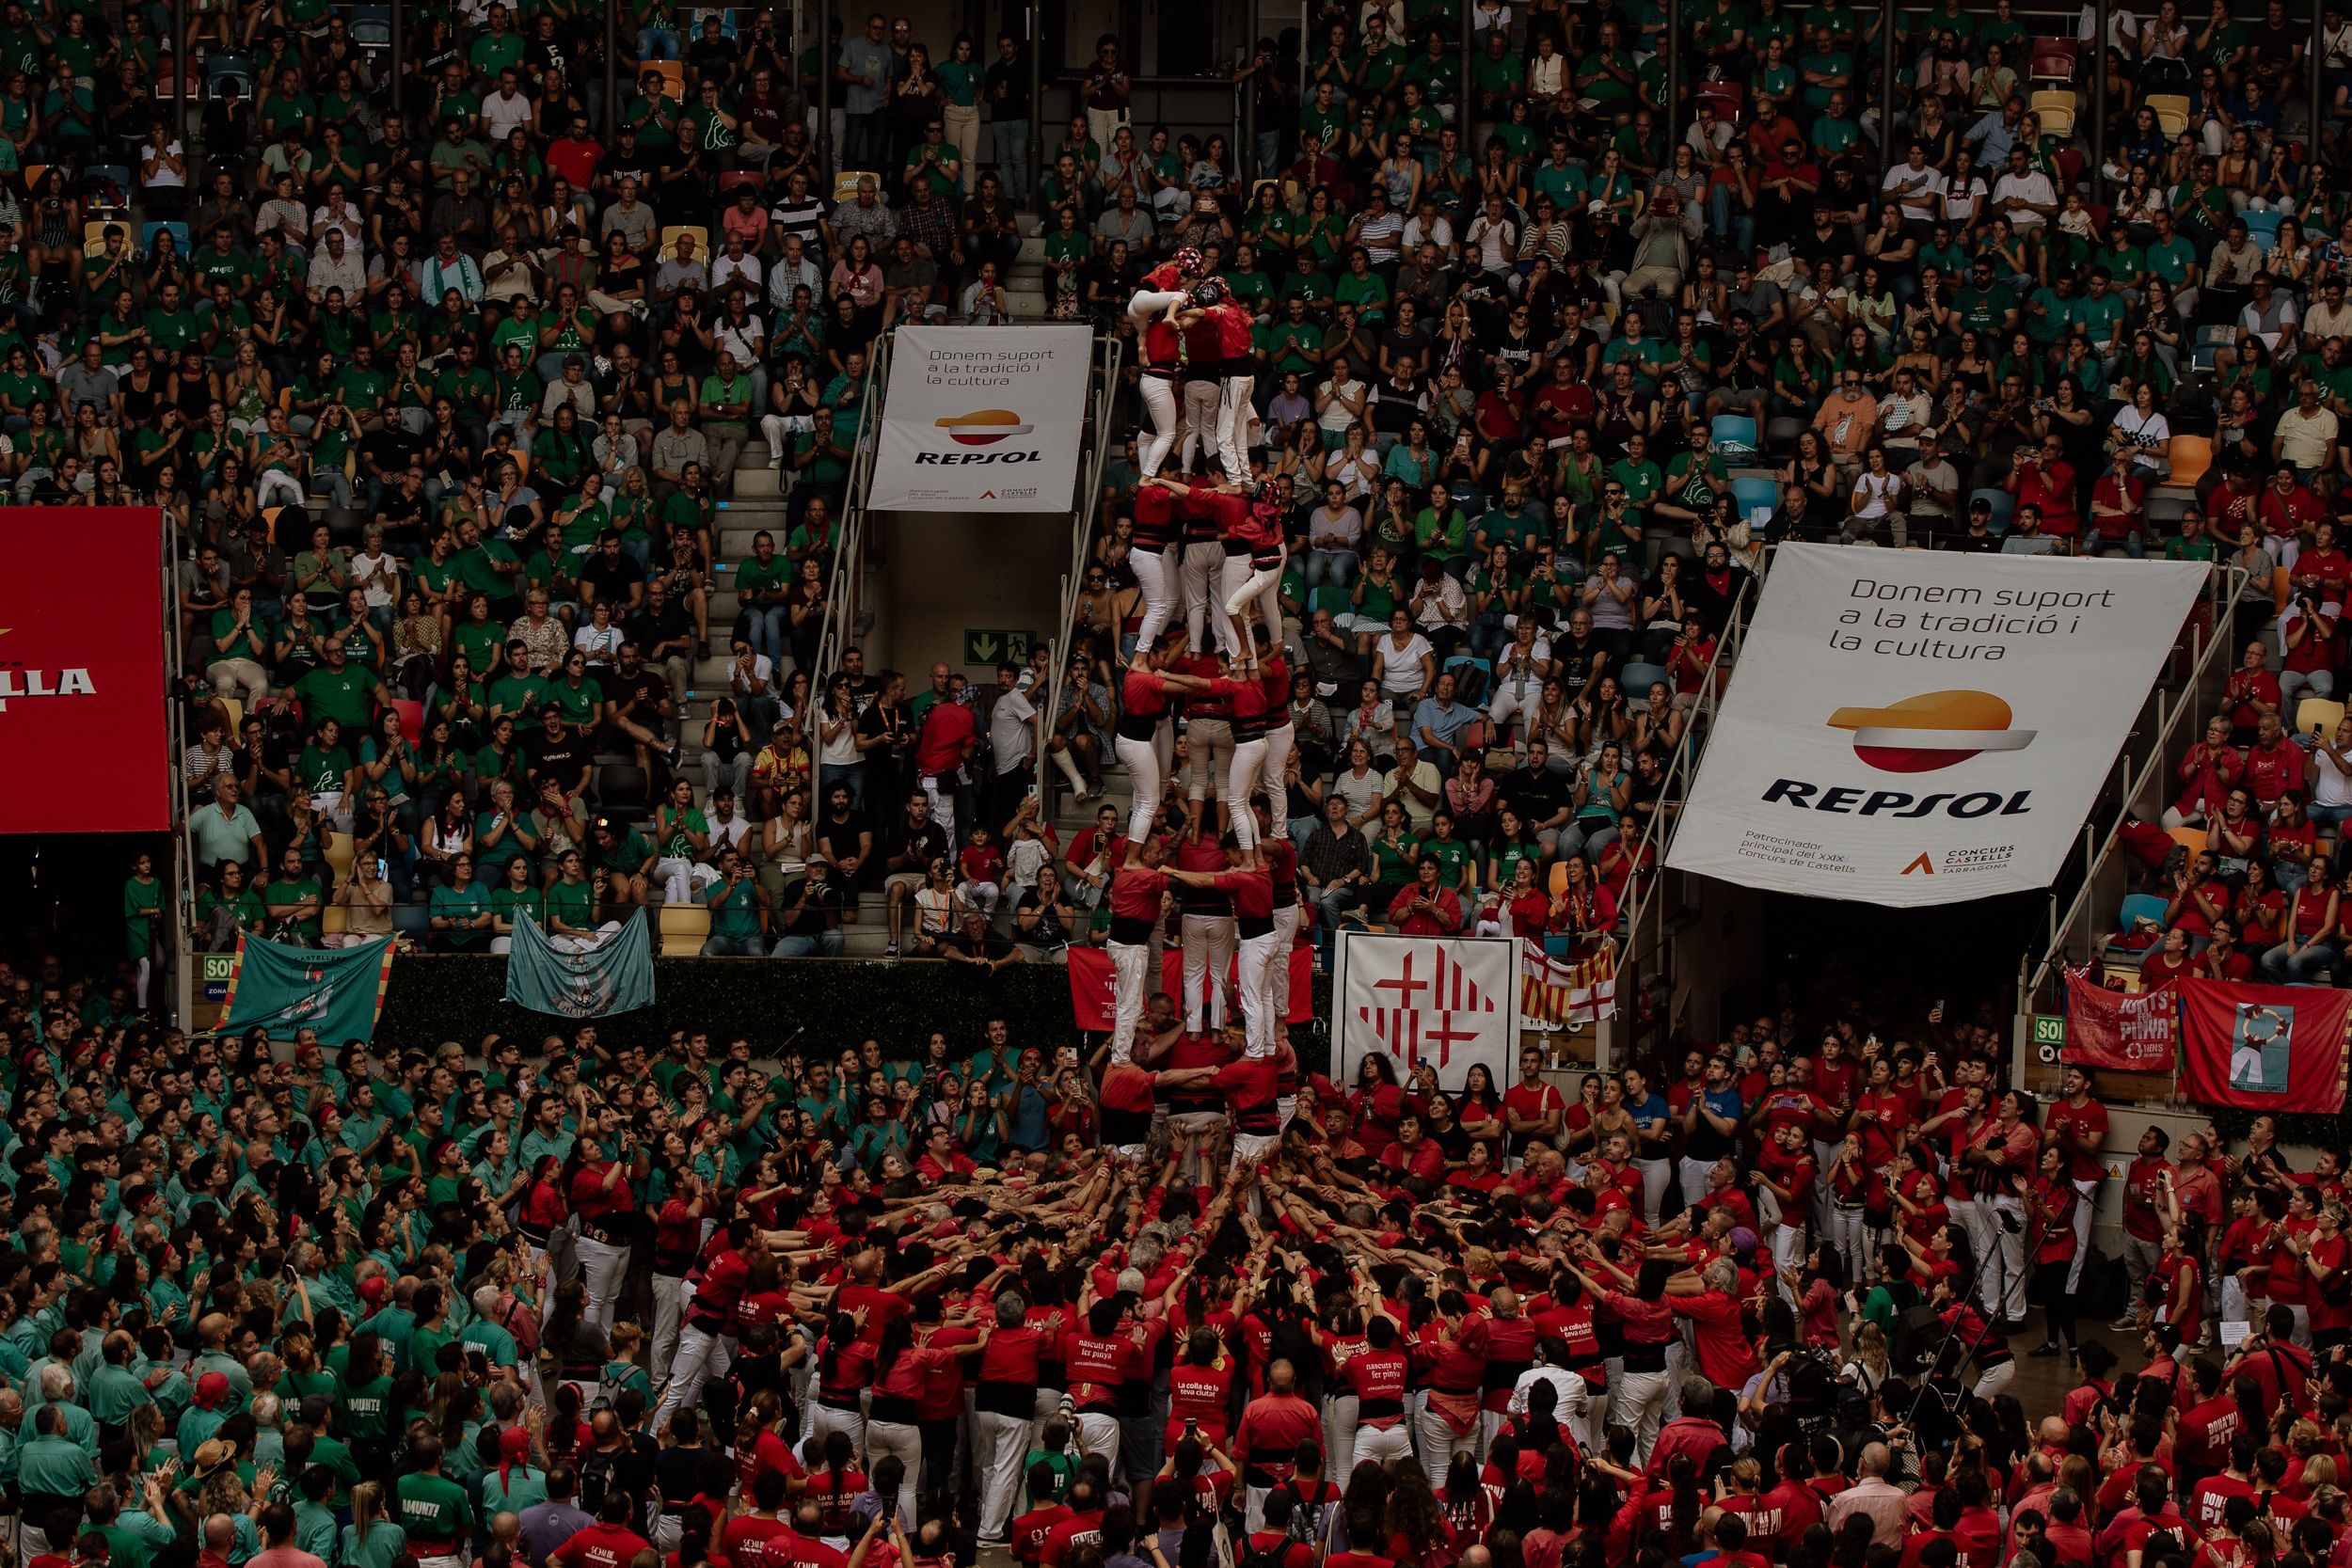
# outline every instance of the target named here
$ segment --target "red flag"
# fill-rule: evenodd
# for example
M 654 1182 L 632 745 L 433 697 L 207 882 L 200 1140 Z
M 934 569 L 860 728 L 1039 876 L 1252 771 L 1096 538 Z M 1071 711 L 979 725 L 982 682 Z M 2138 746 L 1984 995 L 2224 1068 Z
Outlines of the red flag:
M 1102 947 L 1072 945 L 1067 951 L 1074 1022 L 1080 1030 L 1105 1033 L 1114 1027 L 1116 998 L 1114 974 L 1108 951 Z M 1294 945 L 1289 955 L 1289 994 L 1285 1023 L 1297 1024 L 1312 1021 L 1312 946 L 1305 943 Z M 1184 989 L 1181 948 L 1171 944 L 1162 949 L 1162 971 L 1159 989 L 1181 1000 Z M 1237 961 L 1228 970 L 1227 986 L 1236 983 Z
M 2174 1066 L 2178 999 L 2173 981 L 2135 994 L 2112 990 L 2090 981 L 2085 969 L 2067 970 L 2066 1039 L 2060 1053 L 2061 1060 L 2088 1067 L 2154 1072 L 2169 1072 Z
M 2352 1022 L 2352 992 L 2327 987 L 2275 987 L 2189 978 L 2176 982 L 2181 1000 L 2181 1082 L 2184 1092 L 2194 1101 L 2271 1112 L 2290 1111 L 2329 1115 L 2342 1111 L 2344 1101 L 2344 1057 L 2347 1022 Z

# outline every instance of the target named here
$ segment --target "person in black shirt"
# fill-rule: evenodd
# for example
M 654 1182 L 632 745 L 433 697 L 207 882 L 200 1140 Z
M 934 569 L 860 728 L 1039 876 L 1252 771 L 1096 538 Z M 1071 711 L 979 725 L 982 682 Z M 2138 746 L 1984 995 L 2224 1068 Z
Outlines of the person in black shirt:
M 913 785 L 912 755 L 917 726 L 906 703 L 906 681 L 897 671 L 884 671 L 878 677 L 881 692 L 858 717 L 855 734 L 867 774 L 866 790 L 877 801 L 901 799 Z
M 698 34 L 686 49 L 686 62 L 696 83 L 716 83 L 725 91 L 734 80 L 741 54 L 735 40 L 722 35 L 722 17 L 715 12 L 706 12 Z
M 918 789 L 910 793 L 902 790 L 899 795 L 876 798 L 906 800 L 902 814 L 890 829 L 885 844 L 882 871 L 887 896 L 888 940 L 885 956 L 898 956 L 905 901 L 926 885 L 930 865 L 946 860 L 950 848 L 946 833 L 931 819 L 929 798 Z
M 646 583 L 644 568 L 622 549 L 619 531 L 608 529 L 599 535 L 598 548 L 586 559 L 580 571 L 580 579 L 589 603 L 601 600 L 612 605 L 618 616 L 631 612 L 645 600 Z
M 880 883 L 879 867 L 872 857 L 876 838 L 866 818 L 852 808 L 850 788 L 845 784 L 834 784 L 828 789 L 825 809 L 817 825 L 815 837 L 819 857 L 833 866 L 842 884 L 851 895 Z
M 669 596 L 667 578 L 656 578 L 647 582 L 642 607 L 624 620 L 624 633 L 642 652 L 647 664 L 667 678 L 674 699 L 683 697 L 694 647 L 694 622 L 689 610 Z
M 1525 765 L 1496 778 L 1498 798 L 1537 834 L 1547 855 L 1557 853 L 1559 836 L 1573 824 L 1572 775 L 1549 768 L 1549 744 L 1541 738 L 1530 738 L 1525 749 Z
M 602 716 L 611 743 L 630 745 L 636 750 L 638 765 L 651 774 L 651 754 L 656 752 L 675 764 L 677 748 L 667 738 L 675 711 L 675 702 L 664 675 L 644 663 L 636 641 L 626 641 L 620 645 L 618 668 L 602 681 L 607 695 Z
M 981 95 L 989 109 L 993 136 L 1010 190 L 1025 197 L 1033 192 L 1031 166 L 1029 160 L 1029 119 L 1031 109 L 1031 69 L 1025 54 L 1011 33 L 1001 33 L 997 40 L 997 58 L 986 71 Z
M 527 772 L 534 793 L 543 783 L 554 782 L 567 797 L 584 793 L 591 770 L 592 753 L 587 738 L 564 725 L 560 709 L 550 702 L 540 709 L 542 727 L 522 742 Z

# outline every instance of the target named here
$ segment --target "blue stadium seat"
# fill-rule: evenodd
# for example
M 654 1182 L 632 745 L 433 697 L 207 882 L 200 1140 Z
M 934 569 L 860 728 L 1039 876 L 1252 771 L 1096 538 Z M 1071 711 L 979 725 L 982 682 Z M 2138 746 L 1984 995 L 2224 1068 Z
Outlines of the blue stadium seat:
M 1671 683 L 1668 672 L 1662 666 L 1636 661 L 1626 664 L 1619 672 L 1620 687 L 1629 705 L 1638 705 L 1644 701 L 1650 687 L 1661 682 Z

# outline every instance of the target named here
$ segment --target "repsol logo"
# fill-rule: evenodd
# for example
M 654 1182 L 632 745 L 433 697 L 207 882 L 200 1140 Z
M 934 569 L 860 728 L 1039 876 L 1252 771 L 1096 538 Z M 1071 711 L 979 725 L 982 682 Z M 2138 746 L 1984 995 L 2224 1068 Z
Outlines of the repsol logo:
M 915 466 L 940 466 L 1007 465 L 1041 461 L 1041 451 L 1034 450 L 1006 451 L 915 452 L 914 459 Z
M 1891 789 L 1866 790 L 1848 786 L 1828 787 L 1803 781 L 1777 779 L 1762 793 L 1762 801 L 1825 813 L 1915 818 L 1935 815 L 1964 818 L 2028 814 L 2030 790 L 2021 790 L 2007 796 L 1993 791 L 1931 793 L 1924 795 Z

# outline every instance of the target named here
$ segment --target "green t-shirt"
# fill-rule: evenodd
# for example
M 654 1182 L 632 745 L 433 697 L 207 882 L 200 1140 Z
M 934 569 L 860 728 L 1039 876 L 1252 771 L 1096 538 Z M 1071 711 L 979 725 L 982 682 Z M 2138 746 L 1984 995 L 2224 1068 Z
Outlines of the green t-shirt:
M 414 1473 L 400 1477 L 394 1481 L 391 1512 L 414 1543 L 459 1543 L 472 1524 L 473 1513 L 467 1490 L 460 1484 L 440 1476 Z
M 477 880 L 461 889 L 453 884 L 443 884 L 434 889 L 429 902 L 429 917 L 447 918 L 459 925 L 490 911 L 489 895 Z M 481 945 L 487 941 L 487 932 L 481 929 L 453 928 L 435 932 L 454 946 L 470 948 Z M 522 853 L 519 846 L 516 846 L 516 855 Z M 502 866 L 504 863 L 505 856 L 497 863 Z M 485 855 L 478 854 L 477 860 L 486 859 Z
M 373 673 L 348 661 L 340 672 L 320 664 L 306 673 L 294 683 L 294 689 L 309 706 L 313 722 L 322 718 L 332 718 L 348 733 L 366 729 L 377 679 Z

